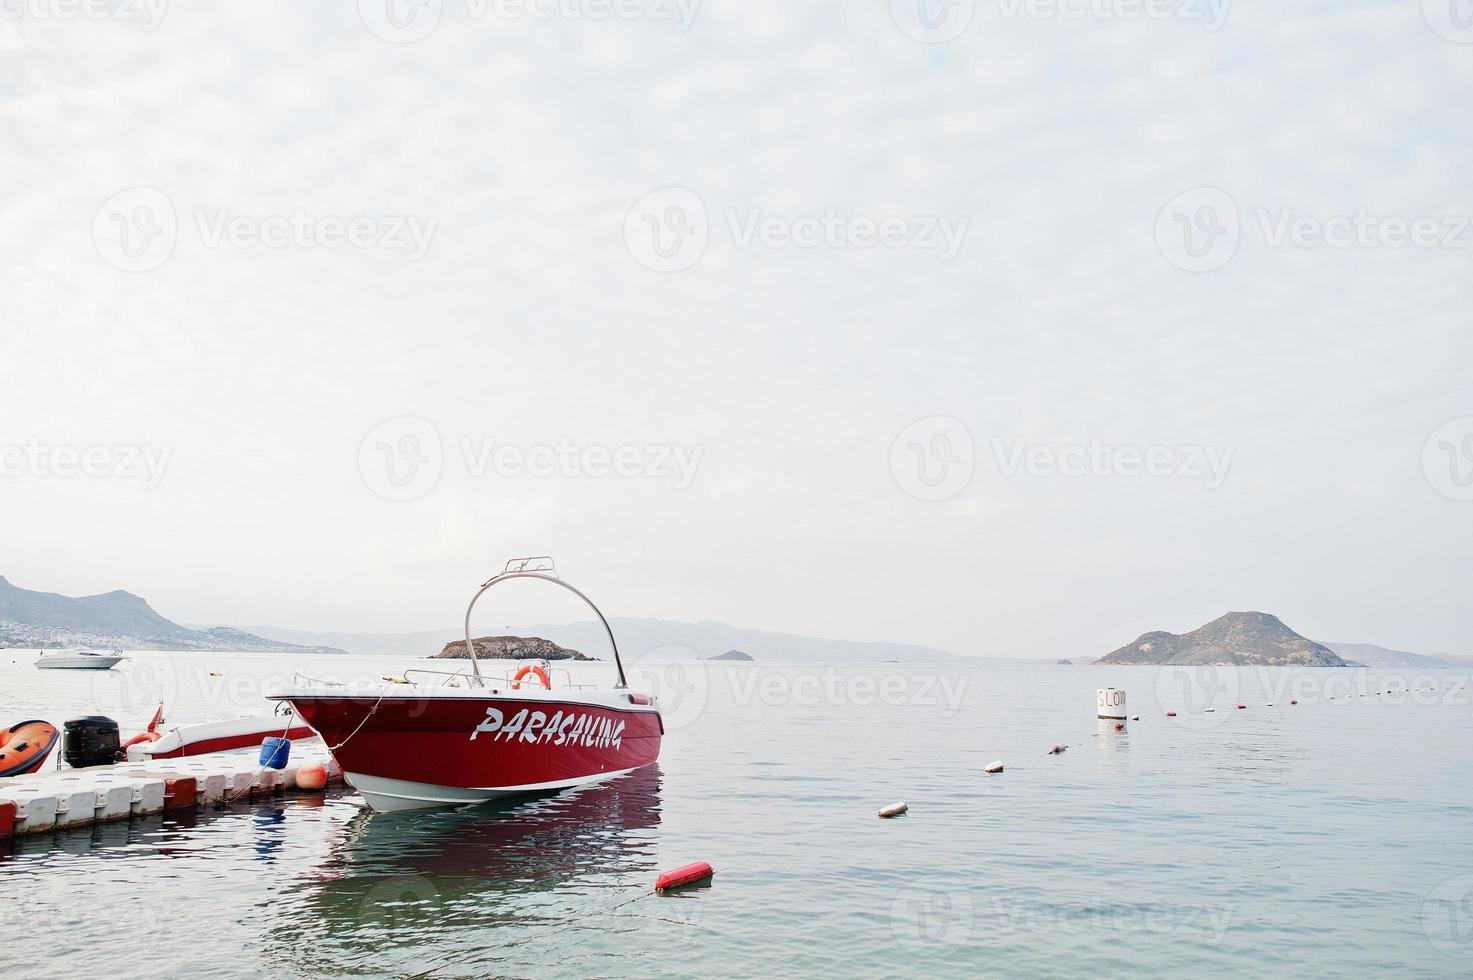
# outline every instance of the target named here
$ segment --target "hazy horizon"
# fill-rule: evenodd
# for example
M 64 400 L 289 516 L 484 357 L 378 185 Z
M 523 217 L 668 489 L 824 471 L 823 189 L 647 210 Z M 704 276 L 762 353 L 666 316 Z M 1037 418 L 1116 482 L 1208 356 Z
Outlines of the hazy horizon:
M 377 5 L 130 8 L 141 18 L 0 18 L 0 169 L 0 352 L 7 410 L 0 424 L 0 571 L 19 587 L 79 596 L 126 588 L 178 623 L 259 623 L 311 631 L 410 632 L 457 624 L 475 588 L 511 557 L 546 554 L 609 615 L 719 622 L 805 636 L 915 643 L 967 655 L 1098 656 L 1150 629 L 1186 632 L 1231 610 L 1270 611 L 1303 635 L 1426 653 L 1473 654 L 1467 584 L 1473 577 L 1473 239 L 1469 128 L 1453 102 L 1473 78 L 1467 32 L 1416 4 L 1375 0 L 1342 9 L 1199 3 L 1212 17 L 1066 19 L 1039 5 L 957 3 L 939 28 L 906 19 L 900 5 L 713 1 L 661 7 L 670 17 L 529 19 L 438 1 L 386 22 Z M 522 623 L 578 619 L 572 599 L 517 587 L 480 615 Z
M 1052 659 L 1059 657 L 1082 659 L 1102 656 L 1144 634 L 1160 630 L 1178 634 L 1190 632 L 1206 622 L 1178 628 L 1149 626 L 1109 647 L 1098 650 L 1066 652 L 1034 651 L 1001 653 L 976 650 L 954 650 L 894 637 L 855 637 L 823 636 L 766 629 L 760 625 L 732 623 L 717 619 L 704 618 L 699 620 L 675 622 L 708 623 L 744 631 L 773 633 L 778 635 L 849 644 L 858 643 L 892 644 L 898 646 L 922 646 L 944 653 L 967 657 L 1002 659 Z M 218 626 L 228 626 L 268 638 L 294 643 L 307 642 L 309 637 L 329 643 L 333 637 L 373 637 L 420 636 L 426 634 L 460 634 L 463 626 L 459 623 L 405 630 L 366 631 L 340 628 L 312 629 L 276 623 L 249 622 L 237 619 L 218 623 L 202 623 L 182 621 L 163 613 L 149 597 L 142 596 L 161 615 L 189 629 L 206 629 Z M 520 632 L 596 625 L 596 620 L 590 615 L 554 621 L 512 620 L 498 626 L 484 622 L 485 617 L 476 616 L 473 633 L 485 636 L 498 631 Z M 1369 645 L 1397 651 L 1434 655 L 1466 656 L 1456 651 L 1446 650 L 1413 651 L 1388 643 L 1308 636 L 1312 640 L 1327 645 Z M 621 620 L 671 621 L 666 617 L 653 617 L 634 614 L 608 614 L 612 623 Z M 13 587 L 19 584 L 1 574 Z M 1244 610 L 1226 610 L 1224 615 Z

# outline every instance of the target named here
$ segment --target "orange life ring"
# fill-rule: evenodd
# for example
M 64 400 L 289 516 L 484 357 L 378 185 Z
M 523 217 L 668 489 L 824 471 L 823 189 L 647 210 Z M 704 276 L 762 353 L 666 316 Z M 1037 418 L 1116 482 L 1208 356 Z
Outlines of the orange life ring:
M 530 675 L 536 675 L 542 683 L 544 689 L 551 690 L 551 684 L 547 671 L 540 666 L 534 665 L 524 665 L 516 673 L 511 686 L 514 691 L 520 689 L 522 680 Z

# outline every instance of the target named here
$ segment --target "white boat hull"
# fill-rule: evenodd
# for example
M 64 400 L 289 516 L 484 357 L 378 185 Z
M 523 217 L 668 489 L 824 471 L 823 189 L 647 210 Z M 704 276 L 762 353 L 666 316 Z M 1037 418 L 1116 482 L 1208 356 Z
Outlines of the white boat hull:
M 625 769 L 576 778 L 540 783 L 489 788 L 466 788 L 413 782 L 344 771 L 344 778 L 375 811 L 391 812 L 472 805 L 503 797 L 529 793 L 550 792 L 593 783 L 630 773 L 635 769 Z
M 34 663 L 37 668 L 46 669 L 99 670 L 109 670 L 125 658 L 120 656 L 64 655 L 43 656 Z
M 267 737 L 284 737 L 292 741 L 313 737 L 314 733 L 303 724 L 275 716 L 262 716 L 236 719 L 185 726 L 177 726 L 164 729 L 155 740 L 138 742 L 127 747 L 127 757 L 131 761 L 181 757 L 259 747 Z

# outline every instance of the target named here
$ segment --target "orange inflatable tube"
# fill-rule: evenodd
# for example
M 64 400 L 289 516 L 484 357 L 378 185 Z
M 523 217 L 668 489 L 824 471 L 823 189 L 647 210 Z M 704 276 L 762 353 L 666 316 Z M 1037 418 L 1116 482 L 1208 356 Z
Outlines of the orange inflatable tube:
M 164 707 L 161 703 L 146 729 L 142 732 L 134 736 L 120 746 L 119 753 L 119 760 L 126 758 L 127 749 L 135 745 L 157 741 L 163 737 L 163 733 L 157 732 L 157 727 L 163 719 Z
M 512 689 L 520 689 L 522 681 L 530 675 L 534 675 L 539 678 L 545 690 L 551 690 L 551 684 L 547 671 L 540 666 L 532 665 L 525 665 L 518 670 L 513 679 Z
M 162 738 L 162 733 L 154 731 L 145 731 L 134 736 L 125 742 L 120 747 L 120 753 L 125 754 L 128 748 L 135 745 L 157 741 Z
M 32 720 L 19 723 L 0 733 L 0 777 L 16 776 L 34 772 L 40 769 L 59 739 L 59 731 L 46 721 Z

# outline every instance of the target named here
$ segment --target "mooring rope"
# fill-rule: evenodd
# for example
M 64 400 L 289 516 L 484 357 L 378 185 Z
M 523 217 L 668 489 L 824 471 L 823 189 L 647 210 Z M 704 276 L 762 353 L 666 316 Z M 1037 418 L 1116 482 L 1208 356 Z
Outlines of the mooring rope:
M 370 710 L 350 734 L 337 744 L 329 747 L 329 751 L 334 753 L 359 733 L 367 722 L 377 711 L 381 703 L 388 694 L 390 692 L 386 689 L 375 702 L 373 706 Z

